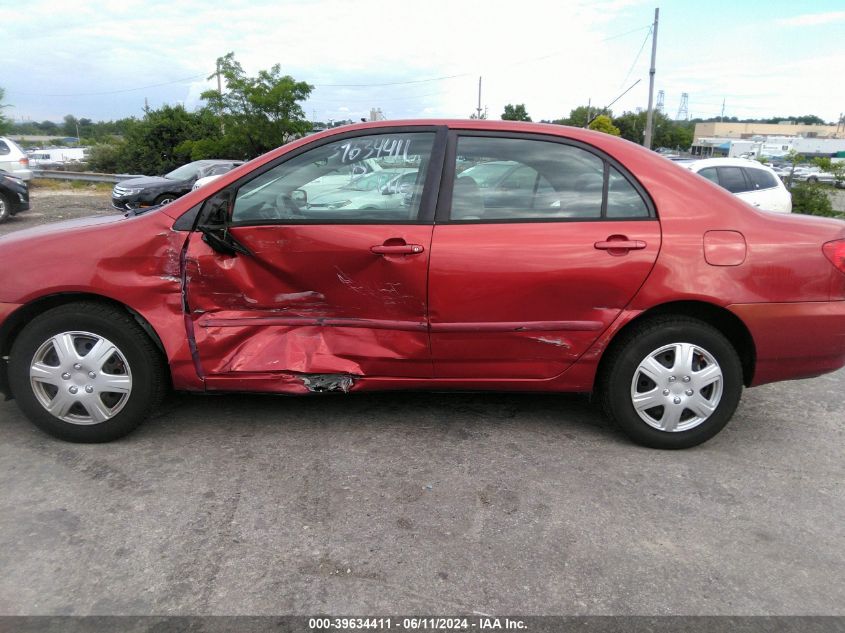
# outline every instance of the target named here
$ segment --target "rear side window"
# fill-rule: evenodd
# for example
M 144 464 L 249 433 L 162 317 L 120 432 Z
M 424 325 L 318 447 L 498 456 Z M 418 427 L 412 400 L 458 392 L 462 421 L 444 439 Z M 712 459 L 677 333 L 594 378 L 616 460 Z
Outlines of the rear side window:
M 755 190 L 764 189 L 777 187 L 776 179 L 774 175 L 762 169 L 746 168 L 745 173 Z
M 750 190 L 751 188 L 746 181 L 742 168 L 738 167 L 718 167 L 719 183 L 722 187 L 733 193 L 738 193 Z
M 616 218 L 647 217 L 649 213 L 644 201 L 630 182 L 614 167 L 609 167 L 607 202 L 607 218 Z
M 0 155 L 7 155 L 11 153 L 11 151 L 9 147 L 4 141 L 0 141 Z
M 454 187 L 450 215 L 451 220 L 465 222 L 621 218 L 649 217 L 649 209 L 639 192 L 626 177 L 606 161 L 586 149 L 561 143 L 539 140 L 490 137 L 461 136 L 458 140 Z

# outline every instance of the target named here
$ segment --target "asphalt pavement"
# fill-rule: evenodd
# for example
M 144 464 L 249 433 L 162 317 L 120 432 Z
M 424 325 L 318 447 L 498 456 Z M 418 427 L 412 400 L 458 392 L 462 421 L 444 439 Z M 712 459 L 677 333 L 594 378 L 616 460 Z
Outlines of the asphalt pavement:
M 106 445 L 73 445 L 47 437 L 30 424 L 11 401 L 0 405 L 0 615 L 71 614 L 147 615 L 300 614 L 438 614 L 845 615 L 845 371 L 810 380 L 775 384 L 747 390 L 733 422 L 711 442 L 688 451 L 664 452 L 637 447 L 606 423 L 583 395 L 390 393 L 294 397 L 172 395 L 158 414 L 126 439 Z M 3 224 L 3 232 L 66 217 L 108 212 L 108 194 L 35 193 L 33 211 Z
M 845 371 L 815 379 L 748 389 L 735 419 L 717 438 L 696 449 L 668 453 L 637 447 L 605 423 L 585 397 L 573 395 L 436 394 L 340 394 L 301 398 L 260 396 L 172 396 L 160 413 L 124 440 L 106 445 L 71 445 L 47 437 L 26 421 L 12 402 L 0 403 L 0 614 L 505 614 L 845 614 L 845 466 Z

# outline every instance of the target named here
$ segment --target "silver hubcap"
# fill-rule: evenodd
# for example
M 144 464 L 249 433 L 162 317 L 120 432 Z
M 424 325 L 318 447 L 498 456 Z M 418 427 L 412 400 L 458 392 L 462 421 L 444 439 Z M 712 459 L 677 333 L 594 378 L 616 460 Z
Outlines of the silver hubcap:
M 34 395 L 41 405 L 55 417 L 69 423 L 87 425 L 102 423 L 110 419 L 122 410 L 129 398 L 132 387 L 132 379 L 129 365 L 121 351 L 110 341 L 96 334 L 76 331 L 57 334 L 43 343 L 35 353 L 30 368 L 30 380 Z
M 721 398 L 723 386 L 723 377 L 721 369 L 713 356 L 700 346 L 688 343 L 677 343 L 661 347 L 648 355 L 639 365 L 634 373 L 631 388 L 631 397 L 634 408 L 641 419 L 654 428 L 669 432 L 687 431 L 706 421 L 715 411 Z

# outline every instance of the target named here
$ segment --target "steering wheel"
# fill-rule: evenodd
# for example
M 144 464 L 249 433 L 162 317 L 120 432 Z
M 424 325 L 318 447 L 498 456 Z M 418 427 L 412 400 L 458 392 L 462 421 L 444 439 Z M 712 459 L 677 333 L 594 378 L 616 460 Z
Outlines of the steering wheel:
M 278 219 L 294 219 L 303 217 L 301 209 L 288 193 L 279 193 L 274 200 L 274 207 L 272 210 L 274 217 Z

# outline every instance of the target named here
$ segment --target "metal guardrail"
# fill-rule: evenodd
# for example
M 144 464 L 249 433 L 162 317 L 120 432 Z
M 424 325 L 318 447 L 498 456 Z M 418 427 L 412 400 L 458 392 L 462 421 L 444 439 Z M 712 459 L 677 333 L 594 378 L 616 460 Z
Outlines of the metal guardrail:
M 75 181 L 115 183 L 132 178 L 140 177 L 140 175 L 126 174 L 108 174 L 92 172 L 77 172 L 57 170 L 49 170 L 34 168 L 32 170 L 34 178 L 42 178 Z

